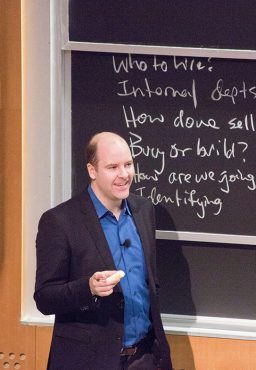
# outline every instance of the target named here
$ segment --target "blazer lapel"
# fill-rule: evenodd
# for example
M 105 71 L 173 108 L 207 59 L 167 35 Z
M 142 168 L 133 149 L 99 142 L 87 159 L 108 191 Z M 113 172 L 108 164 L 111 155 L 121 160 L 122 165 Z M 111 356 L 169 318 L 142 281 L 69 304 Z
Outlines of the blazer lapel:
M 86 190 L 82 195 L 82 199 L 80 199 L 80 209 L 83 214 L 84 218 L 84 224 L 93 239 L 95 244 L 95 248 L 101 257 L 103 262 L 106 267 L 106 270 L 114 270 L 116 269 L 111 252 L 106 239 L 99 220 L 92 202 L 90 196 Z
M 147 233 L 145 225 L 145 218 L 143 214 L 142 208 L 135 201 L 131 195 L 128 199 L 129 206 L 131 207 L 132 215 L 140 236 L 143 249 L 146 262 L 148 269 L 150 266 L 149 248 L 147 247 L 149 242 Z

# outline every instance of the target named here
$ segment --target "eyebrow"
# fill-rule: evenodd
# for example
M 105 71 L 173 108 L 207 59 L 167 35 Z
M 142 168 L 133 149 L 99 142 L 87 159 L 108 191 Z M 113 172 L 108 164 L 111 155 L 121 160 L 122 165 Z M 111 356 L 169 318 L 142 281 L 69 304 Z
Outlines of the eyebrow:
M 119 164 L 117 163 L 107 163 L 105 166 L 107 167 L 116 166 Z
M 108 163 L 104 166 L 109 167 L 113 166 L 117 166 L 120 164 L 118 162 L 114 162 L 112 163 Z M 131 160 L 128 160 L 123 163 L 125 164 L 129 164 L 127 163 L 131 164 L 133 163 L 133 162 L 132 158 Z

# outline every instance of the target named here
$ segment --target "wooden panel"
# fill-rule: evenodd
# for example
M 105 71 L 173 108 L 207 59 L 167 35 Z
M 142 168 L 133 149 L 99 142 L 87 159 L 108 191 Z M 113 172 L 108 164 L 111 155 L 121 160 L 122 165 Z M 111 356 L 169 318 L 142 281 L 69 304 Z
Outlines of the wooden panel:
M 0 104 L 0 190 L 1 197 L 0 202 L 0 284 L 1 288 L 0 303 L 1 310 L 0 315 L 1 324 L 0 347 L 0 368 L 5 368 L 34 370 L 35 358 L 35 328 L 22 326 L 20 322 L 21 290 L 21 52 L 20 37 L 21 33 L 20 24 L 20 2 L 15 0 L 1 1 L 0 14 L 1 33 L 0 38 L 1 53 L 0 66 L 1 85 Z
M 251 370 L 256 369 L 256 341 L 235 340 L 215 338 L 196 337 L 178 336 L 168 336 L 168 340 L 171 346 L 173 363 L 175 370 L 236 370 Z
M 172 349 L 172 357 L 174 368 L 176 370 L 252 370 L 256 369 L 256 342 L 252 341 L 234 340 L 214 338 L 195 337 L 168 335 L 167 337 Z M 36 365 L 36 370 L 45 370 L 47 362 L 52 332 L 52 327 L 42 327 L 37 329 L 36 348 L 37 348 Z
M 16 0 L 1 0 L 1 9 L 0 14 L 1 19 L 0 26 L 1 33 L 0 37 L 1 41 L 1 60 L 1 89 L 2 103 L 0 108 L 5 109 L 21 109 L 21 26 L 20 1 Z
M 52 333 L 52 327 L 38 327 L 36 330 L 36 370 L 44 370 L 46 369 L 49 352 L 50 345 Z

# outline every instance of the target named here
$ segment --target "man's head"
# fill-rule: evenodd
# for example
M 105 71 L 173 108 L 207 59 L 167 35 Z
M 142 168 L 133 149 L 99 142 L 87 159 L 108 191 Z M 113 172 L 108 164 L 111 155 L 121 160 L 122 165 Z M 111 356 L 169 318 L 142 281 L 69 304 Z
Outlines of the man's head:
M 122 200 L 128 197 L 130 188 L 134 174 L 134 168 L 131 153 L 128 145 L 122 137 L 114 133 L 108 132 L 101 132 L 92 137 L 86 149 L 87 159 L 87 168 L 91 181 L 91 185 L 95 193 L 104 205 L 109 209 L 113 207 L 120 206 Z

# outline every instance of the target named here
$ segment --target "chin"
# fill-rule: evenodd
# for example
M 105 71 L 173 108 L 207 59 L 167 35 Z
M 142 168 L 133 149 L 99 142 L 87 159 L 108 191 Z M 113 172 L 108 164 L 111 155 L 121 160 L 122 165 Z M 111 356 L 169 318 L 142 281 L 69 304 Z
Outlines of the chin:
M 126 199 L 129 195 L 129 190 L 127 191 L 128 190 L 121 192 L 118 194 L 114 194 L 117 196 L 115 197 L 121 200 Z

